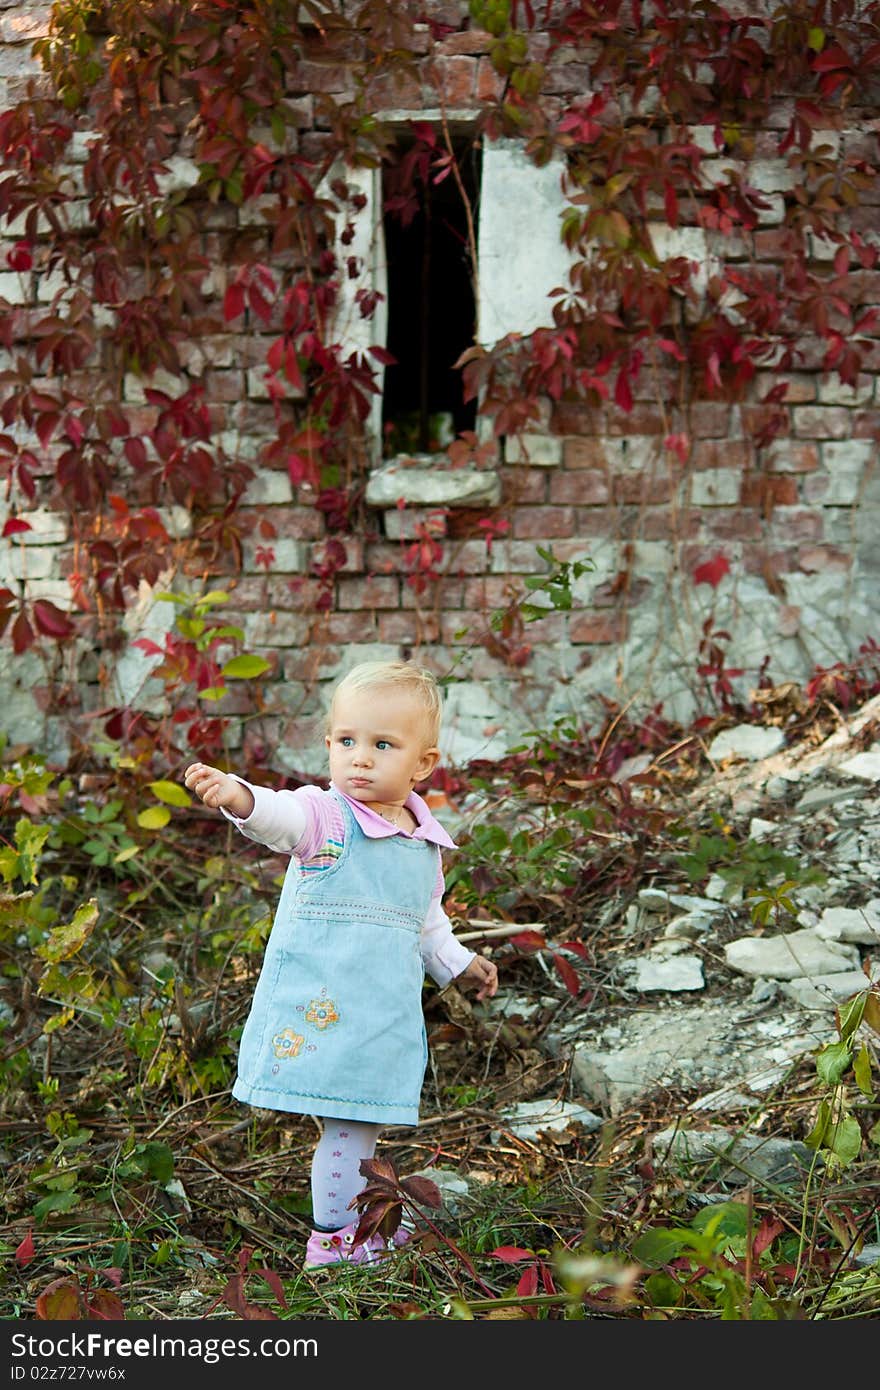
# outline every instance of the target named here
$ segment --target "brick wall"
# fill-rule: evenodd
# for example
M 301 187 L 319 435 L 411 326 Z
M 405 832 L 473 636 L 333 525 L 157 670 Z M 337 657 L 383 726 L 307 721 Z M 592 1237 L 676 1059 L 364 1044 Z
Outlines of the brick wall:
M 204 577 L 232 594 L 225 617 L 242 622 L 248 646 L 273 662 L 261 707 L 243 686 L 216 709 L 230 715 L 233 756 L 270 751 L 271 766 L 317 773 L 324 765 L 317 725 L 327 687 L 353 660 L 413 655 L 452 679 L 448 688 L 447 753 L 453 759 L 501 753 L 525 730 L 570 713 L 586 714 L 595 695 L 646 706 L 662 701 L 669 716 L 686 718 L 707 701 L 696 673 L 701 635 L 710 630 L 730 633 L 729 664 L 744 671 L 735 683 L 746 694 L 766 661 L 770 680 L 803 679 L 814 667 L 852 658 L 877 631 L 880 489 L 876 468 L 880 418 L 876 351 L 856 390 L 818 372 L 819 344 L 804 340 L 805 359 L 788 377 L 784 432 L 759 460 L 754 439 L 768 408 L 758 403 L 772 379 L 759 379 L 749 402 L 729 404 L 695 398 L 685 420 L 671 408 L 673 377 L 645 381 L 630 411 L 545 401 L 541 419 L 524 437 L 500 441 L 479 470 L 445 470 L 433 459 L 395 472 L 375 467 L 362 534 L 344 538 L 346 561 L 333 580 L 330 609 L 316 607 L 328 527 L 307 489 L 293 487 L 285 468 L 260 467 L 245 496 L 243 568 Z M 151 662 L 132 646 L 115 653 L 71 649 L 46 661 L 32 650 L 13 659 L 6 639 L 0 662 L 7 736 L 65 758 L 81 716 L 119 702 L 155 704 L 161 688 L 147 679 Z M 274 426 L 262 371 L 268 339 L 259 324 L 226 331 L 222 325 L 185 345 L 188 375 L 203 385 L 215 428 L 229 453 L 251 463 Z M 382 73 L 372 79 L 373 106 L 402 118 L 444 104 L 466 112 L 497 89 L 486 36 L 468 25 L 466 5 L 446 3 L 429 8 L 454 28 L 433 45 L 424 30 L 430 73 L 391 89 Z M 38 448 L 43 470 L 26 537 L 0 541 L 0 582 L 69 607 L 69 576 L 76 563 L 68 522 L 53 501 L 54 453 Z M 562 560 L 590 560 L 595 568 L 576 581 L 574 607 L 528 624 L 502 648 L 490 621 L 547 568 L 539 547 Z M 0 108 L 17 102 L 36 68 L 29 45 L 45 29 L 49 6 L 0 0 Z M 772 126 L 757 143 L 747 177 L 768 194 L 768 210 L 748 249 L 770 266 L 777 257 L 786 172 Z M 301 150 L 317 153 L 328 138 L 315 121 L 313 97 L 321 91 L 344 97 L 352 82 L 344 65 L 303 60 L 291 96 L 301 114 Z M 0 227 L 0 296 L 10 303 L 46 304 L 54 288 L 48 275 L 5 268 L 17 229 Z M 223 252 L 232 222 L 253 213 L 222 206 L 205 209 L 203 245 L 215 264 L 214 287 L 222 297 L 227 275 Z M 590 86 L 589 70 L 562 51 L 551 65 L 547 88 L 558 105 Z M 174 611 L 144 588 L 125 623 L 129 637 L 165 631 Z M 876 123 L 854 108 L 834 140 L 877 158 Z M 435 575 L 421 593 L 410 581 L 413 542 L 429 534 L 436 542 Z M 857 212 L 866 241 L 878 244 L 880 187 L 875 176 Z M 45 714 L 49 680 L 77 691 L 73 715 Z M 855 270 L 865 307 L 880 303 L 880 270 Z M 694 570 L 721 555 L 730 567 L 719 586 L 695 583 Z M 664 443 L 671 429 L 687 431 L 694 444 L 685 465 Z M 151 417 L 140 380 L 125 379 L 124 401 Z M 185 537 L 192 521 L 181 507 L 163 510 L 165 523 Z M 508 523 L 489 545 L 480 521 Z M 172 174 L 185 182 L 193 175 L 183 162 Z M 186 578 L 165 575 L 157 588 Z

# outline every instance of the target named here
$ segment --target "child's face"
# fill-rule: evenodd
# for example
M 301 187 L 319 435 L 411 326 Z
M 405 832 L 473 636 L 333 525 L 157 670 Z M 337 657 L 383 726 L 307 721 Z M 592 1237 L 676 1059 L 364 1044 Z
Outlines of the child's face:
M 325 739 L 328 748 L 330 776 L 335 785 L 349 796 L 370 806 L 401 805 L 415 784 L 429 776 L 440 757 L 439 749 L 428 744 L 425 712 L 418 699 L 408 692 L 386 687 L 377 687 L 371 690 L 342 692 L 334 699 L 330 732 Z

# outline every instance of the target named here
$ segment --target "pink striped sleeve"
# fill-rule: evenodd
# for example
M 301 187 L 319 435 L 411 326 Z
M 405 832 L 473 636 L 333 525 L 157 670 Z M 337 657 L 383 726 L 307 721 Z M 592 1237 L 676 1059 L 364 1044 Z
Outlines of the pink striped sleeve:
M 344 838 L 344 822 L 337 800 L 332 794 L 317 787 L 307 786 L 298 789 L 297 795 L 305 805 L 307 821 L 305 832 L 296 846 L 296 857 L 303 863 L 321 855 L 329 839 L 341 843 Z

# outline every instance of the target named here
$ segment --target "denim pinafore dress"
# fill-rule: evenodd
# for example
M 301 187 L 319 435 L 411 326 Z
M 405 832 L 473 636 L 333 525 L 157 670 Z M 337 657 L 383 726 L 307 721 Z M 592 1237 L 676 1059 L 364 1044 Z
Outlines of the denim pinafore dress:
M 373 838 L 366 836 L 342 798 L 337 797 L 345 819 L 344 847 L 331 868 L 309 871 L 291 858 L 240 1046 L 237 1077 L 231 1093 L 236 1099 L 261 1108 L 396 1125 L 416 1125 L 427 1058 L 427 1044 L 422 1006 L 423 966 L 420 936 L 438 876 L 439 850 L 435 844 L 401 835 Z

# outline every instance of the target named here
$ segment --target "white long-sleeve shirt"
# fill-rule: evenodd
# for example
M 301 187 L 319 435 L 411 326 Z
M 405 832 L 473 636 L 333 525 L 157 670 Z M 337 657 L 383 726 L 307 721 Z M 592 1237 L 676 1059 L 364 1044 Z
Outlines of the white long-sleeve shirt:
M 313 785 L 279 792 L 236 778 L 255 798 L 251 815 L 241 819 L 224 810 L 224 814 L 245 836 L 278 853 L 289 853 L 298 860 L 304 872 L 317 872 L 332 865 L 342 851 L 345 823 L 334 794 Z M 426 971 L 441 989 L 465 970 L 475 954 L 455 938 L 451 923 L 442 906 L 443 876 L 440 868 L 437 883 L 421 932 L 421 954 Z M 404 803 L 417 821 L 411 837 L 425 839 L 442 847 L 454 848 L 454 842 L 432 814 L 423 799 L 413 792 Z M 352 811 L 362 831 L 369 839 L 410 832 L 397 830 L 370 808 L 335 789 Z

